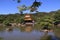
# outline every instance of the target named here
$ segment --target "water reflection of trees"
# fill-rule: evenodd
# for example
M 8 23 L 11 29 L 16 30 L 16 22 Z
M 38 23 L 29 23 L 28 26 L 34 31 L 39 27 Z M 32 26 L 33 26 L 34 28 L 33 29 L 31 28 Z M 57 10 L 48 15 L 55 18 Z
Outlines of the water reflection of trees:
M 9 32 L 12 32 L 14 28 L 12 26 L 8 26 L 8 28 L 7 26 L 5 30 Z
M 1 26 L 0 27 L 0 31 L 4 31 L 5 29 L 5 27 Z
M 3 40 L 2 36 L 1 38 L 0 36 L 0 40 Z
M 26 27 L 21 27 L 19 28 L 21 32 L 30 32 L 34 29 L 33 28 L 32 26 L 24 26 Z
M 60 28 L 59 27 L 55 27 L 54 30 L 55 35 L 60 39 Z

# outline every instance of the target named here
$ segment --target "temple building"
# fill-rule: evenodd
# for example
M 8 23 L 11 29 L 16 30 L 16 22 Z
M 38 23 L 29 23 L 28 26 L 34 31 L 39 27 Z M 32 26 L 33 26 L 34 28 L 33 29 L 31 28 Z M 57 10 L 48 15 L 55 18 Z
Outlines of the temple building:
M 27 24 L 33 24 L 33 22 L 32 15 L 30 14 L 25 14 L 24 19 L 24 23 Z

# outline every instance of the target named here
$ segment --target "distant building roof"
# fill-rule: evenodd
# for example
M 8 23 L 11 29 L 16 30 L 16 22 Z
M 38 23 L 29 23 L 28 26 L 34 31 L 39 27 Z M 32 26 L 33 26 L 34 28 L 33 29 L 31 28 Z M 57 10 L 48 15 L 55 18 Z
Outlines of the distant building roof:
M 25 14 L 24 20 L 32 20 L 32 18 L 30 14 Z

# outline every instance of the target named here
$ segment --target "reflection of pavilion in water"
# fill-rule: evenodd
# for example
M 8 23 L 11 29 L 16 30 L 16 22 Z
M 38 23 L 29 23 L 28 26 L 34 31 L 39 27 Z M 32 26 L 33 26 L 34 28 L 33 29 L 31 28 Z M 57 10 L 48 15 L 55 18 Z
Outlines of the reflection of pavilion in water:
M 34 29 L 33 28 L 32 26 L 28 26 L 24 27 L 20 27 L 20 31 L 23 32 L 30 32 Z
M 33 28 L 32 26 L 28 26 L 24 27 L 18 27 L 18 29 L 22 32 L 30 32 L 34 29 Z M 10 27 L 9 27 L 4 30 L 10 32 L 11 32 L 17 29 Z
M 33 28 L 30 26 L 29 26 L 25 28 L 26 33 L 27 32 L 31 32 Z

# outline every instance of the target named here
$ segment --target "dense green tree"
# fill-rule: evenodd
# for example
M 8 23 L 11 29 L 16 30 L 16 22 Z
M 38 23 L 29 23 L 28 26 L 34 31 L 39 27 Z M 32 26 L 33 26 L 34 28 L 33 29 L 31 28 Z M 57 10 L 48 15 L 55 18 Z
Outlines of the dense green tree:
M 55 21 L 60 21 L 60 10 L 58 10 L 55 14 L 54 19 L 55 17 Z
M 35 0 L 32 5 L 28 6 L 24 5 L 21 6 L 21 4 L 18 8 L 20 13 L 23 14 L 23 11 L 30 10 L 30 12 L 32 12 L 36 11 L 39 6 L 41 6 L 41 2 L 38 2 Z M 21 1 L 22 0 L 17 0 L 17 3 L 20 3 Z M 14 0 L 14 1 L 15 1 L 16 0 Z
M 47 24 L 51 25 L 56 21 L 60 21 L 60 12 L 59 14 L 60 11 L 56 11 L 54 12 L 46 13 L 44 12 L 40 12 L 33 14 L 32 15 L 33 20 L 35 20 L 35 24 L 36 23 L 40 25 L 43 26 Z M 24 14 L 22 15 L 18 13 L 14 14 L 10 14 L 6 15 L 0 15 L 0 23 L 5 23 L 3 24 L 12 23 L 21 23 L 25 20 L 23 20 L 24 18 Z

